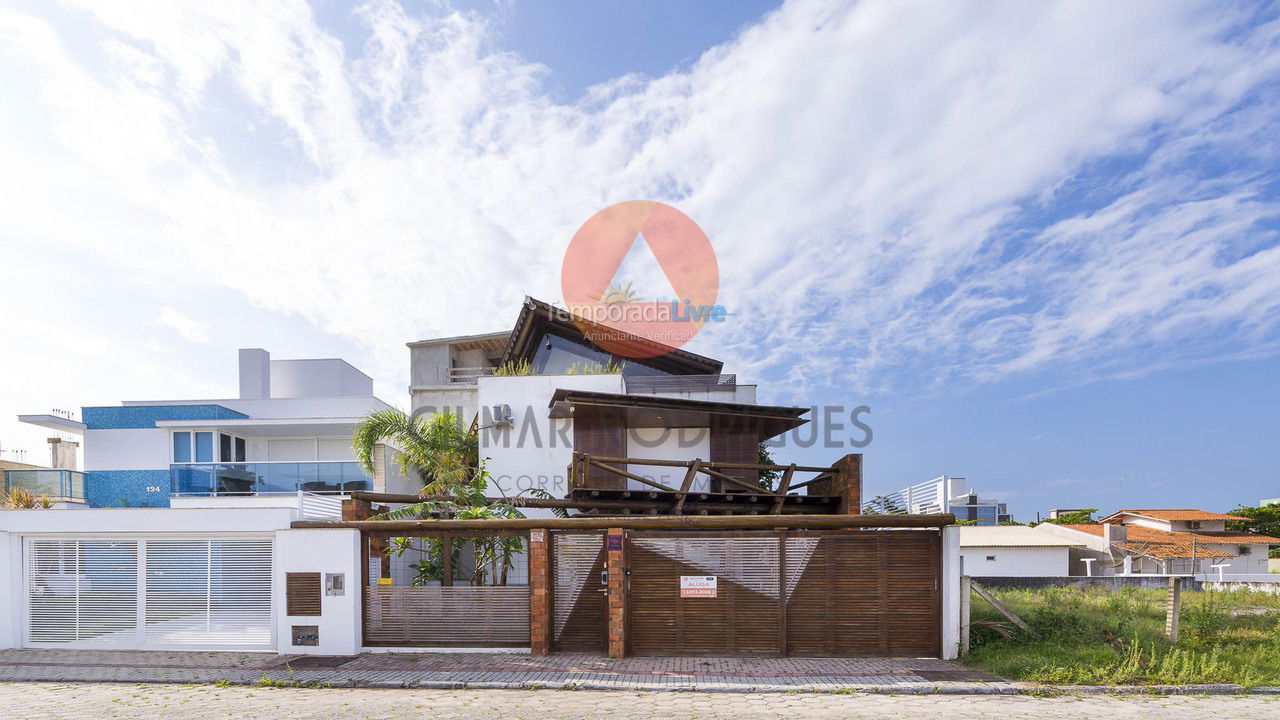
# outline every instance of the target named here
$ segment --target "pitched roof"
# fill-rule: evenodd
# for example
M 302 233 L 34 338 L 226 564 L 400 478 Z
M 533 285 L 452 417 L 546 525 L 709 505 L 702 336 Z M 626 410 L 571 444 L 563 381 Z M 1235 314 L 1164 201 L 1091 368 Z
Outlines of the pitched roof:
M 1081 541 L 1073 541 L 1033 527 L 1017 526 L 960 526 L 960 547 L 1082 547 L 1086 544 Z
M 1203 521 L 1226 520 L 1239 520 L 1246 519 L 1239 516 L 1228 515 L 1195 509 L 1152 509 L 1148 510 L 1124 510 L 1118 511 L 1101 520 L 1105 521 L 1127 514 L 1144 516 L 1150 518 L 1167 521 Z
M 1127 541 L 1113 544 L 1140 554 L 1162 559 L 1182 558 L 1229 558 L 1237 555 L 1212 548 L 1213 544 L 1225 544 L 1223 540 L 1207 536 L 1201 533 L 1181 532 L 1173 532 L 1135 525 L 1126 525 L 1127 533 Z M 1064 525 L 1064 527 L 1096 536 L 1103 537 L 1104 525 Z M 1227 540 L 1225 543 L 1236 543 L 1236 540 Z M 1280 540 L 1269 539 L 1279 544 Z

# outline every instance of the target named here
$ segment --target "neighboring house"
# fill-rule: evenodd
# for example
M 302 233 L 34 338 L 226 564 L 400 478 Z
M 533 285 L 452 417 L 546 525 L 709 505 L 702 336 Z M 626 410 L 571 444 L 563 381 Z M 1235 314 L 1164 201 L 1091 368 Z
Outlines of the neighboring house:
M 1264 574 L 1268 572 L 1267 556 L 1270 546 L 1280 544 L 1280 539 L 1239 531 L 1227 531 L 1224 524 L 1239 517 L 1193 509 L 1121 510 L 1103 518 L 1099 525 L 1055 525 L 1047 523 L 1037 527 L 1074 539 L 1084 539 L 1087 548 L 1073 554 L 1072 575 L 1086 574 L 1082 558 L 1093 557 L 1101 571 L 1093 574 L 1217 574 L 1216 566 L 1223 566 L 1222 572 L 1229 575 Z
M 962 574 L 978 577 L 1057 577 L 1070 575 L 1070 550 L 1086 547 L 1083 540 L 1074 540 L 1035 528 L 1022 526 L 999 526 L 995 527 L 963 526 L 959 529 Z
M 84 470 L 54 469 L 29 473 L 23 479 L 40 487 L 59 485 L 63 499 L 96 507 L 142 506 L 159 507 L 170 505 L 170 497 L 310 492 L 337 493 L 358 489 L 403 490 L 394 467 L 388 474 L 385 450 L 380 451 L 376 472 L 371 477 L 356 464 L 351 447 L 353 429 L 368 412 L 391 407 L 372 395 L 372 379 L 341 359 L 272 360 L 265 349 L 244 349 L 239 352 L 239 397 L 224 399 L 125 401 L 120 406 L 82 407 L 79 420 L 52 414 L 22 415 L 18 420 L 81 438 Z
M 992 526 L 1012 520 L 1005 503 L 993 499 L 980 497 L 973 489 L 965 490 L 965 477 L 944 475 L 929 481 L 910 486 L 864 503 L 864 512 L 880 512 L 918 514 L 949 512 L 955 514 L 958 520 L 982 526 Z
M 1276 504 L 1280 504 L 1280 498 L 1272 498 L 1268 499 L 1261 499 L 1259 506 L 1264 506 Z

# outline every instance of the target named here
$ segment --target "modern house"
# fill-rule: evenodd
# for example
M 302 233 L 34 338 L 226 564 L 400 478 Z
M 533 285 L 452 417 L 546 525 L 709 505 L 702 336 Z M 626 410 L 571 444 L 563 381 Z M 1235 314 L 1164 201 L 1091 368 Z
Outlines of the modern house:
M 966 477 L 943 475 L 864 502 L 864 512 L 876 512 L 918 514 L 948 512 L 954 514 L 958 520 L 981 526 L 992 526 L 1012 520 L 1005 503 L 993 499 L 980 497 L 973 489 L 965 489 Z
M 1071 551 L 1086 548 L 1084 539 L 1074 540 L 1037 527 L 1015 526 L 961 526 L 959 530 L 959 538 L 962 573 L 977 577 L 1060 577 L 1070 575 Z
M 1085 547 L 1072 553 L 1071 575 L 1166 574 L 1185 575 L 1244 575 L 1268 573 L 1267 557 L 1270 546 L 1280 545 L 1280 539 L 1241 531 L 1227 531 L 1224 524 L 1239 517 L 1192 509 L 1158 509 L 1154 510 L 1124 510 L 1107 515 L 1096 525 L 1055 525 L 1046 523 L 1036 527 L 1074 541 L 1084 541 Z M 1093 558 L 1092 571 L 1083 560 L 1087 558 Z
M 0 647 L 222 648 L 341 655 L 379 648 L 502 647 L 624 655 L 865 655 L 954 657 L 959 637 L 959 544 L 947 513 L 862 516 L 862 457 L 852 453 L 817 466 L 759 464 L 758 444 L 805 424 L 808 408 L 758 404 L 754 385 L 739 385 L 718 360 L 616 333 L 609 352 L 589 339 L 604 328 L 527 298 L 510 332 L 410 343 L 412 407 L 419 416 L 451 409 L 476 431 L 490 477 L 486 502 L 517 506 L 525 518 L 377 517 L 382 510 L 415 502 L 420 485 L 398 473 L 385 447 L 373 474 L 365 475 L 350 457 L 351 432 L 364 414 L 388 406 L 372 396 L 370 379 L 342 361 L 272 361 L 263 350 L 242 350 L 238 399 L 140 402 L 82 410 L 80 419 L 25 415 L 23 420 L 83 437 L 84 471 L 76 473 L 64 510 L 0 510 L 0 576 L 11 580 L 0 594 Z
M 272 360 L 265 349 L 242 349 L 239 353 L 239 395 L 235 398 L 122 402 L 119 406 L 82 407 L 79 420 L 59 414 L 19 415 L 21 421 L 81 439 L 84 470 L 60 468 L 9 475 L 11 481 L 69 503 L 95 507 L 167 507 L 176 498 L 256 494 L 341 493 L 357 490 L 399 490 L 398 473 L 388 466 L 385 449 L 373 476 L 360 469 L 351 451 L 353 428 L 368 412 L 391 407 L 373 396 L 371 378 L 341 359 Z

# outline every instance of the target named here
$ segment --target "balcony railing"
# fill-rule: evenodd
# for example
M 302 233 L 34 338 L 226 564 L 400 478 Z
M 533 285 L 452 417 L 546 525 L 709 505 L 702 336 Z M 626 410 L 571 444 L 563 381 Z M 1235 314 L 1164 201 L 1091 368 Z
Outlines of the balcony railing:
M 449 369 L 449 380 L 450 384 L 476 384 L 479 377 L 493 375 L 494 367 L 454 367 Z
M 701 375 L 683 375 L 661 376 L 652 375 L 624 376 L 626 392 L 631 394 L 642 393 L 708 392 L 722 390 L 733 391 L 736 387 L 736 374 L 703 374 Z
M 170 467 L 171 491 L 173 495 L 249 495 L 269 493 L 294 493 L 300 491 L 311 493 L 346 493 L 356 490 L 372 490 L 374 479 L 355 462 L 248 462 L 233 463 L 175 464 Z
M 27 490 L 38 499 L 45 498 L 54 502 L 85 502 L 85 483 L 84 474 L 78 471 L 58 469 L 12 469 L 4 471 L 4 488 L 6 495 L 15 490 Z

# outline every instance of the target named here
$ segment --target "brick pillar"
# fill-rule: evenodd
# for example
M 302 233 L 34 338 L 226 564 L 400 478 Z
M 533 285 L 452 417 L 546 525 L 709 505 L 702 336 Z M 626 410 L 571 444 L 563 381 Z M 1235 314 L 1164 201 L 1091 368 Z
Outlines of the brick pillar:
M 607 530 L 606 546 L 607 550 L 608 596 L 608 657 L 623 658 L 626 652 L 626 609 L 627 579 L 624 571 L 626 567 L 625 538 L 623 528 L 611 528 Z
M 529 543 L 529 576 L 530 594 L 531 655 L 549 655 L 551 641 L 552 623 L 551 575 L 549 547 L 550 537 L 548 532 L 543 529 L 530 530 Z
M 834 466 L 835 471 L 830 484 L 830 494 L 838 497 L 840 502 L 838 514 L 860 514 L 862 478 L 862 454 L 848 454 L 836 462 Z

